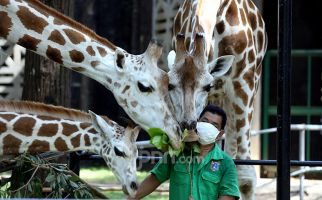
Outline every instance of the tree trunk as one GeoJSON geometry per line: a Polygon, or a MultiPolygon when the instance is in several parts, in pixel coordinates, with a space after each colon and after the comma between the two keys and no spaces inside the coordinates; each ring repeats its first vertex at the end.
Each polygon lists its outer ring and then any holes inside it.
{"type": "MultiPolygon", "coordinates": [[[[26,59],[24,79],[24,84],[22,96],[22,100],[27,100],[36,101],[53,104],[55,105],[70,106],[70,98],[71,94],[70,89],[70,74],[71,72],[67,69],[62,67],[57,63],[38,55],[32,52],[28,51],[26,55],[26,59]]],[[[73,2],[70,0],[42,0],[42,2],[69,16],[73,16],[73,2]]]]}
{"type": "Polygon", "coordinates": [[[156,38],[152,38],[152,17],[153,1],[149,0],[134,0],[133,2],[132,17],[132,26],[131,43],[131,47],[130,52],[133,54],[138,54],[143,53],[146,49],[151,39],[155,39],[156,38]]]}

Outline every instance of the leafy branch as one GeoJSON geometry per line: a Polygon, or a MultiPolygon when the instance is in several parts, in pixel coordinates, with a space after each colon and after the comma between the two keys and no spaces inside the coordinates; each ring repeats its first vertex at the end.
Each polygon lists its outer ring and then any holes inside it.
{"type": "Polygon", "coordinates": [[[34,156],[27,154],[23,154],[15,159],[15,165],[11,177],[5,180],[1,180],[0,198],[20,198],[24,197],[31,198],[63,198],[92,199],[95,197],[106,199],[106,197],[101,193],[81,179],[74,173],[68,169],[67,165],[63,164],[51,163],[47,160],[43,159],[38,156],[34,156]],[[37,176],[37,172],[40,169],[45,170],[48,174],[44,180],[37,176]],[[47,187],[47,194],[44,194],[43,189],[47,187]],[[26,184],[22,184],[27,180],[28,180],[26,184]]]}

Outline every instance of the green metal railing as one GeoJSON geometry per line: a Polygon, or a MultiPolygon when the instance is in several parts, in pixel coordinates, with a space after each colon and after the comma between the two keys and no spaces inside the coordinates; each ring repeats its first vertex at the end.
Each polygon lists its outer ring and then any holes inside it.
{"type": "MultiPolygon", "coordinates": [[[[311,107],[312,89],[312,57],[322,57],[322,50],[292,50],[292,58],[299,57],[306,58],[307,62],[307,83],[306,81],[307,88],[307,92],[306,105],[300,106],[291,106],[291,116],[306,116],[306,123],[310,124],[311,120],[311,116],[322,116],[322,107],[311,107]]],[[[263,129],[269,128],[269,116],[276,116],[277,112],[277,108],[276,105],[270,105],[269,99],[270,83],[270,76],[271,60],[273,57],[277,57],[277,50],[268,50],[265,56],[263,70],[263,102],[262,110],[263,122],[263,129]]],[[[268,159],[268,135],[262,135],[262,159],[268,159]]],[[[310,158],[310,148],[308,148],[310,143],[310,135],[309,132],[306,136],[306,159],[309,160],[310,158]]],[[[275,63],[273,66],[276,67],[275,63]]],[[[293,72],[295,71],[293,68],[293,72]]]]}

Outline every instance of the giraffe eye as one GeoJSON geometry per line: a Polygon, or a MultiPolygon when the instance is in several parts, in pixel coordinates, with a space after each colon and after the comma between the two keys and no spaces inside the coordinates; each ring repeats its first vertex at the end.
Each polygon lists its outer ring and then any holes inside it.
{"type": "Polygon", "coordinates": [[[203,87],[204,91],[209,92],[210,90],[213,86],[212,84],[209,84],[203,87]]]}
{"type": "Polygon", "coordinates": [[[138,82],[138,87],[140,91],[145,93],[148,92],[149,92],[149,93],[154,91],[154,88],[151,86],[146,86],[144,85],[140,82],[138,82]]]}
{"type": "Polygon", "coordinates": [[[116,156],[123,157],[125,158],[126,156],[126,154],[118,149],[117,147],[114,147],[114,151],[116,155],[116,156]]]}

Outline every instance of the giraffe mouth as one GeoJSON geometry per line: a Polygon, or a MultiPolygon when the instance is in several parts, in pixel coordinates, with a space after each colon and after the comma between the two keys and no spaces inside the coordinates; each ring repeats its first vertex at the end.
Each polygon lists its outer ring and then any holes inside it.
{"type": "Polygon", "coordinates": [[[169,137],[169,146],[170,144],[172,148],[177,150],[181,147],[180,146],[182,140],[181,135],[182,132],[179,126],[178,127],[177,125],[176,130],[174,134],[167,134],[169,133],[165,134],[169,137]]]}
{"type": "Polygon", "coordinates": [[[125,185],[123,185],[122,188],[123,193],[127,195],[129,195],[129,193],[125,185]]]}
{"type": "Polygon", "coordinates": [[[126,185],[122,185],[122,190],[125,195],[134,196],[138,188],[138,185],[136,181],[132,181],[129,186],[129,189],[126,185]]]}

